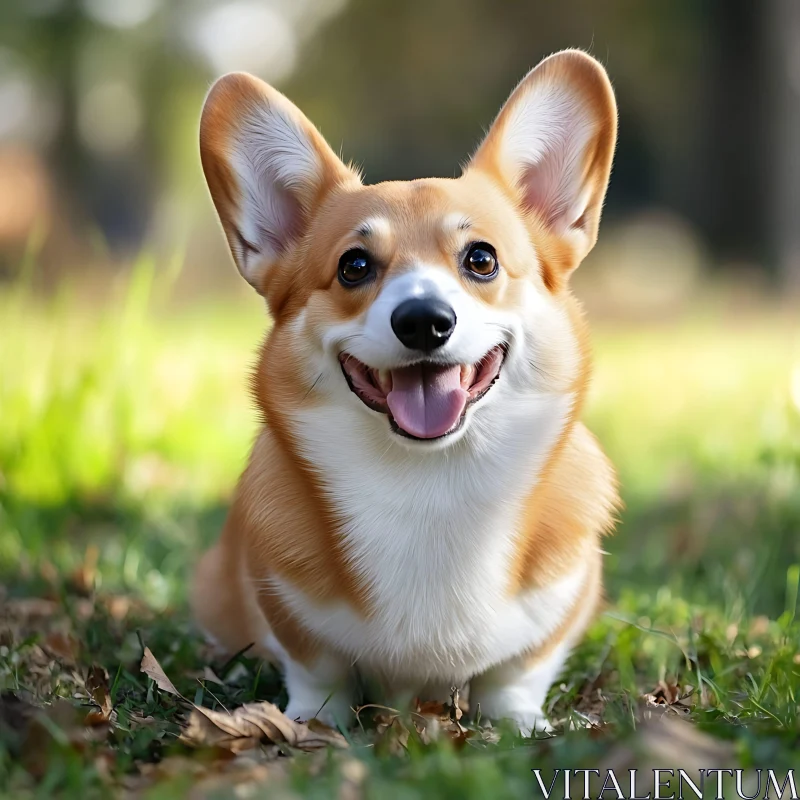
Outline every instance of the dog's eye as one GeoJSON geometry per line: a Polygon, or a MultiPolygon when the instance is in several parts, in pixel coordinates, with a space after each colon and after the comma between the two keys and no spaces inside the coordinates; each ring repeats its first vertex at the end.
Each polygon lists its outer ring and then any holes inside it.
{"type": "Polygon", "coordinates": [[[498,266],[496,253],[493,247],[487,243],[483,242],[479,242],[471,245],[466,254],[464,261],[464,267],[472,274],[482,279],[490,279],[495,277],[498,271],[498,266]]]}
{"type": "Polygon", "coordinates": [[[366,251],[359,249],[353,249],[343,254],[339,261],[338,270],[338,274],[340,283],[345,286],[353,286],[362,282],[372,274],[372,268],[370,256],[366,251]]]}

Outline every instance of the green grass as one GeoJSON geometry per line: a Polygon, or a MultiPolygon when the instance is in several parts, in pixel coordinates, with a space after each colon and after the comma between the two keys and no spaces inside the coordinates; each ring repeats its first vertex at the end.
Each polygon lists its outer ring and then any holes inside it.
{"type": "Polygon", "coordinates": [[[185,708],[137,670],[144,642],[186,697],[213,707],[284,698],[277,674],[244,655],[226,665],[208,651],[192,628],[185,607],[186,578],[197,553],[216,536],[256,426],[246,389],[247,371],[266,321],[258,298],[221,298],[177,304],[167,298],[173,274],[156,278],[156,266],[145,260],[113,290],[90,300],[72,290],[42,300],[21,283],[0,294],[0,576],[7,592],[0,620],[0,689],[34,706],[54,703],[45,721],[21,734],[14,726],[23,713],[5,693],[0,712],[0,785],[8,796],[108,796],[126,789],[154,797],[183,796],[192,785],[230,797],[233,775],[257,783],[264,796],[359,797],[538,797],[530,767],[600,768],[610,763],[679,767],[680,750],[660,751],[651,743],[642,697],[662,680],[689,695],[673,710],[701,730],[713,752],[739,766],[793,767],[800,740],[800,408],[800,335],[791,321],[769,314],[727,321],[721,314],[693,315],[674,323],[620,328],[596,325],[596,372],[587,420],[618,467],[626,506],[618,532],[606,544],[608,611],[595,625],[550,694],[551,716],[604,723],[537,741],[480,733],[459,748],[446,738],[427,744],[414,731],[400,750],[366,718],[347,752],[274,759],[265,751],[262,764],[220,761],[219,754],[188,753],[175,740],[185,708]],[[77,744],[70,709],[88,701],[83,678],[92,663],[106,667],[117,718],[109,739],[77,744]],[[226,685],[204,682],[202,669],[210,664],[226,685]],[[25,597],[47,598],[51,603],[33,609],[25,597]]]}

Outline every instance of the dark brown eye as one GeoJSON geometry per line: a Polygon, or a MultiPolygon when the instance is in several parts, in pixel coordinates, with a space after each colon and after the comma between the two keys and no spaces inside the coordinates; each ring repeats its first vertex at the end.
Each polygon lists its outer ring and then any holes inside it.
{"type": "Polygon", "coordinates": [[[492,246],[484,242],[479,242],[471,245],[466,254],[464,262],[464,267],[473,275],[482,279],[491,279],[495,277],[498,271],[498,264],[495,250],[492,246]]]}
{"type": "Polygon", "coordinates": [[[344,286],[350,287],[361,283],[368,278],[369,278],[373,271],[370,257],[366,251],[359,249],[353,249],[343,254],[339,261],[338,270],[338,275],[340,283],[344,286]]]}

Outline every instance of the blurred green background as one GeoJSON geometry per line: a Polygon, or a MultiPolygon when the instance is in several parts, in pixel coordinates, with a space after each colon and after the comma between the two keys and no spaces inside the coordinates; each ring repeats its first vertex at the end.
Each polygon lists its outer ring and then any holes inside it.
{"type": "MultiPolygon", "coordinates": [[[[188,623],[185,602],[187,573],[201,549],[217,535],[257,425],[246,384],[257,344],[269,324],[262,301],[237,276],[199,170],[197,127],[203,98],[215,76],[237,68],[254,72],[288,93],[343,155],[364,166],[367,181],[456,173],[517,81],[543,56],[563,47],[586,47],[606,65],[618,94],[621,136],[598,245],[574,278],[594,330],[596,368],[586,418],[619,469],[625,506],[617,532],[605,545],[609,607],[552,692],[548,708],[558,715],[576,707],[629,727],[642,695],[664,678],[690,687],[693,721],[738,732],[742,760],[775,752],[748,727],[781,741],[785,758],[796,752],[800,693],[800,623],[796,617],[800,563],[800,2],[796,0],[403,0],[0,0],[0,616],[9,615],[15,598],[33,594],[62,600],[65,628],[81,643],[78,669],[68,681],[49,655],[48,680],[41,679],[42,620],[4,624],[0,639],[0,690],[31,688],[38,700],[75,693],[75,675],[96,661],[109,668],[118,713],[153,715],[177,729],[179,712],[137,672],[142,641],[149,642],[172,677],[194,692],[190,677],[209,663],[188,623]],[[135,620],[101,610],[119,596],[136,596],[158,614],[135,620]]],[[[227,705],[275,697],[275,680],[259,683],[260,667],[252,665],[220,694],[227,705]]],[[[455,797],[482,796],[480,786],[500,786],[484,758],[482,783],[466,772],[455,797]]],[[[161,755],[130,734],[117,753],[150,762],[161,755]]],[[[418,781],[434,783],[461,774],[433,759],[418,781]]],[[[86,764],[70,778],[79,789],[98,778],[86,764]]],[[[502,767],[521,782],[528,764],[502,767]]],[[[519,796],[522,784],[509,780],[502,796],[519,796]]],[[[566,738],[566,753],[590,742],[566,738]]]]}

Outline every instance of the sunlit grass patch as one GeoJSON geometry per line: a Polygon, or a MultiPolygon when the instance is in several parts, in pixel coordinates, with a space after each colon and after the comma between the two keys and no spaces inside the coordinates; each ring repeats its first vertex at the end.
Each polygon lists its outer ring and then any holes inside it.
{"type": "MultiPolygon", "coordinates": [[[[89,300],[61,294],[49,300],[0,297],[3,325],[0,436],[0,461],[7,490],[30,499],[59,502],[70,496],[124,496],[135,498],[161,489],[173,496],[206,500],[228,493],[256,425],[246,390],[247,371],[264,321],[252,308],[216,307],[191,313],[149,306],[147,291],[136,283],[119,297],[106,298],[98,307],[89,300]]],[[[143,284],[143,269],[133,275],[143,284]]]]}

